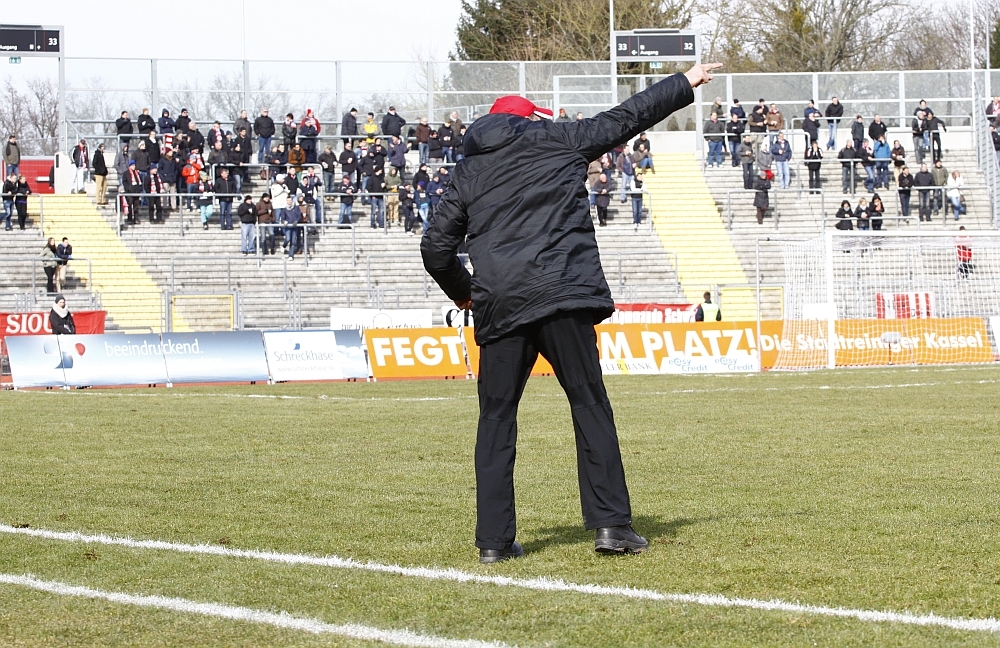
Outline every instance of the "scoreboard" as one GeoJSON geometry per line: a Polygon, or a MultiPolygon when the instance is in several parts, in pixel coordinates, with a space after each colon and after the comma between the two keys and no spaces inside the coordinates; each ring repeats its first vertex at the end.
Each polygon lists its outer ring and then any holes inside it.
{"type": "Polygon", "coordinates": [[[14,25],[0,25],[0,54],[23,56],[48,56],[57,57],[63,55],[62,42],[62,27],[53,27],[14,25]]]}
{"type": "Polygon", "coordinates": [[[694,33],[666,32],[635,30],[635,31],[615,33],[614,58],[621,62],[667,61],[673,60],[684,61],[696,60],[698,56],[696,35],[694,33]]]}

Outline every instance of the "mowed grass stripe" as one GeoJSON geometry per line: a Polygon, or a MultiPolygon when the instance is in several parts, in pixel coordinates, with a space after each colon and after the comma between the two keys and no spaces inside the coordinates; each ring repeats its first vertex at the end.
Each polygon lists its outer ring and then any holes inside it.
{"type": "Polygon", "coordinates": [[[794,603],[775,599],[765,601],[751,598],[729,597],[717,594],[665,593],[653,590],[620,586],[614,587],[566,582],[560,579],[542,578],[527,579],[471,573],[455,569],[443,569],[424,567],[410,567],[372,562],[361,562],[335,556],[318,556],[238,549],[206,544],[196,545],[158,540],[137,540],[130,538],[14,527],[0,523],[0,533],[20,535],[51,540],[109,545],[137,549],[145,549],[246,559],[287,564],[370,571],[423,579],[485,584],[548,592],[565,592],[598,596],[608,596],[718,607],[745,608],[763,611],[774,611],[855,619],[866,622],[879,622],[921,626],[939,626],[962,631],[997,632],[1000,628],[1000,622],[994,618],[976,619],[951,618],[934,614],[917,615],[892,611],[865,610],[794,603]]]}
{"type": "Polygon", "coordinates": [[[319,620],[292,616],[284,612],[278,613],[216,603],[197,602],[181,598],[111,592],[58,582],[41,580],[31,575],[0,574],[0,584],[18,586],[62,596],[69,596],[103,600],[124,605],[160,609],[264,625],[316,634],[330,634],[355,639],[422,648],[504,648],[508,645],[500,642],[486,642],[474,640],[457,640],[415,633],[408,630],[384,629],[358,624],[329,624],[319,620]]]}

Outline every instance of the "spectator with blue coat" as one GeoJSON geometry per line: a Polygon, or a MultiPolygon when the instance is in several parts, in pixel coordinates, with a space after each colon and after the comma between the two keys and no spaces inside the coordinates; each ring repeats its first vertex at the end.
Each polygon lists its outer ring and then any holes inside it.
{"type": "Polygon", "coordinates": [[[790,186],[790,171],[789,162],[792,157],[792,153],[790,145],[785,138],[784,133],[779,133],[777,139],[772,146],[770,151],[776,166],[777,176],[780,184],[780,188],[785,189],[790,186]]]}
{"type": "Polygon", "coordinates": [[[170,116],[169,110],[164,108],[162,111],[161,116],[158,120],[158,129],[161,134],[170,134],[174,133],[176,123],[170,116]]]}
{"type": "Polygon", "coordinates": [[[884,188],[888,189],[889,185],[888,176],[889,178],[888,170],[891,157],[891,148],[886,141],[883,133],[874,144],[873,156],[875,161],[875,174],[874,189],[884,188]]]}

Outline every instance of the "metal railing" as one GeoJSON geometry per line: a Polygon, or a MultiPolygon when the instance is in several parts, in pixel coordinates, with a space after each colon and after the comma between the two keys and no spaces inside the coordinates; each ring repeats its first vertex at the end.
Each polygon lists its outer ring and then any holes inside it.
{"type": "MultiPolygon", "coordinates": [[[[617,273],[617,287],[620,292],[624,292],[632,284],[627,284],[623,264],[623,257],[647,257],[651,255],[658,255],[660,251],[654,252],[618,252],[612,253],[616,259],[617,273]]],[[[673,285],[674,289],[680,289],[681,285],[679,278],[679,266],[677,253],[672,251],[662,251],[672,263],[669,269],[674,273],[675,281],[673,285]]],[[[649,270],[648,267],[643,269],[649,270]]]]}
{"type": "MultiPolygon", "coordinates": [[[[5,265],[4,272],[10,275],[11,268],[7,264],[12,261],[25,262],[32,262],[31,283],[31,289],[33,293],[37,290],[36,273],[36,268],[34,264],[38,264],[41,268],[45,262],[51,262],[60,260],[36,256],[4,256],[0,258],[5,265]]],[[[87,266],[87,284],[88,290],[92,290],[93,284],[92,261],[88,258],[78,257],[72,256],[67,261],[71,263],[86,262],[87,266]]]]}
{"type": "MultiPolygon", "coordinates": [[[[171,292],[177,291],[176,272],[176,265],[178,261],[196,261],[200,263],[224,261],[226,266],[226,290],[236,290],[232,277],[232,265],[234,260],[246,265],[249,259],[245,256],[232,256],[182,255],[170,257],[170,267],[168,277],[168,282],[171,292]]],[[[282,279],[283,290],[287,292],[288,288],[287,259],[283,254],[282,279]]],[[[258,269],[261,264],[255,259],[258,269]]]]}
{"type": "MultiPolygon", "coordinates": [[[[878,220],[895,222],[898,226],[899,221],[908,222],[915,217],[912,212],[916,212],[917,230],[921,231],[923,222],[933,222],[921,220],[919,212],[920,193],[930,194],[928,198],[941,214],[942,223],[947,224],[949,220],[949,214],[952,210],[952,205],[947,195],[947,190],[956,188],[945,185],[937,185],[929,187],[912,187],[908,189],[897,188],[883,191],[890,191],[895,194],[894,206],[896,215],[883,214],[878,220]],[[903,215],[901,195],[906,192],[910,194],[909,210],[911,215],[903,215]]],[[[822,220],[822,230],[826,229],[828,223],[837,223],[847,219],[842,219],[835,216],[826,216],[825,210],[822,220]]],[[[990,189],[985,185],[964,185],[957,188],[962,191],[981,189],[990,189]]],[[[856,217],[851,219],[855,229],[857,229],[856,217]]]]}
{"type": "Polygon", "coordinates": [[[998,168],[998,159],[993,145],[987,117],[981,107],[984,101],[979,84],[975,82],[974,89],[973,129],[975,137],[975,145],[978,165],[984,176],[991,207],[991,223],[994,228],[1000,228],[1000,168],[998,168]]]}
{"type": "MultiPolygon", "coordinates": [[[[819,195],[820,201],[820,214],[825,214],[825,190],[821,189],[800,188],[777,189],[773,188],[767,191],[769,199],[769,207],[768,211],[773,211],[774,225],[775,230],[779,229],[780,215],[778,196],[784,194],[795,194],[800,197],[805,194],[819,195]]],[[[733,223],[734,219],[733,202],[732,198],[733,194],[756,194],[758,190],[752,189],[732,189],[726,191],[727,213],[727,229],[732,230],[733,223]]],[[[818,223],[822,218],[817,218],[818,223]]]]}

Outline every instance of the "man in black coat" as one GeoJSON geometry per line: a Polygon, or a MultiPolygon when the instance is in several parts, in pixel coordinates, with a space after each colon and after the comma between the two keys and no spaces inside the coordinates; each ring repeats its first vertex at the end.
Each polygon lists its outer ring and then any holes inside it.
{"type": "Polygon", "coordinates": [[[130,138],[126,136],[134,133],[134,129],[133,124],[129,116],[128,111],[122,111],[120,117],[115,121],[116,131],[120,146],[130,145],[130,138]]]}
{"type": "Polygon", "coordinates": [[[357,136],[357,108],[353,107],[343,116],[341,127],[341,134],[345,145],[349,142],[353,142],[353,136],[357,136]]]}
{"type": "Polygon", "coordinates": [[[406,123],[405,119],[398,115],[394,106],[390,106],[389,110],[384,116],[381,123],[382,131],[384,135],[390,136],[394,135],[398,137],[402,135],[402,128],[406,123]]]}
{"type": "Polygon", "coordinates": [[[474,309],[476,342],[481,346],[479,373],[480,417],[475,455],[478,517],[476,540],[481,562],[491,563],[523,555],[516,536],[513,481],[518,401],[539,352],[550,362],[569,399],[576,433],[581,504],[586,528],[596,530],[595,550],[605,553],[643,552],[649,544],[631,528],[632,513],[611,406],[602,380],[594,325],[614,313],[614,302],[602,269],[585,184],[588,164],[694,101],[693,87],[709,81],[717,64],[697,65],[686,74],[676,74],[591,119],[556,123],[539,117],[553,114],[518,96],[499,98],[489,113],[469,126],[464,142],[466,158],[455,168],[451,185],[440,201],[420,246],[425,268],[460,309],[474,309]],[[470,275],[455,253],[464,242],[476,274],[470,275]]]}
{"type": "Polygon", "coordinates": [[[261,113],[255,120],[253,124],[253,130],[258,139],[258,145],[257,164],[263,164],[266,155],[270,154],[271,144],[271,140],[275,132],[275,127],[273,119],[269,117],[268,108],[263,108],[261,113]]]}

